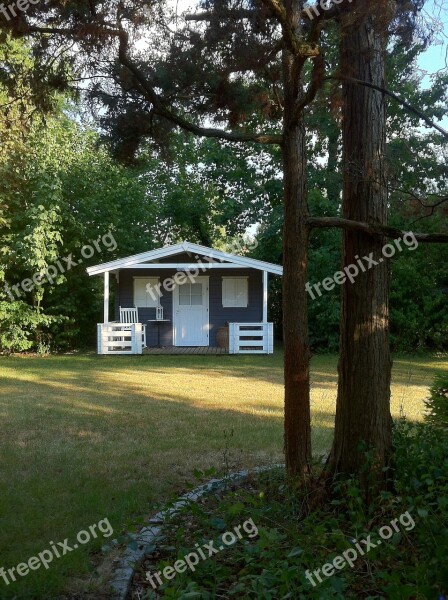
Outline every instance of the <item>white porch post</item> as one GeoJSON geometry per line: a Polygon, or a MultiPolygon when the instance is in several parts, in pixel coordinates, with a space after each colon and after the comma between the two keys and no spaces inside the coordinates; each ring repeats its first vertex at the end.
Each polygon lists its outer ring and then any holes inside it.
{"type": "Polygon", "coordinates": [[[268,273],[267,271],[263,271],[263,323],[267,323],[268,299],[268,273]]]}
{"type": "Polygon", "coordinates": [[[104,273],[104,323],[108,323],[109,321],[109,272],[107,271],[105,272],[104,273]]]}

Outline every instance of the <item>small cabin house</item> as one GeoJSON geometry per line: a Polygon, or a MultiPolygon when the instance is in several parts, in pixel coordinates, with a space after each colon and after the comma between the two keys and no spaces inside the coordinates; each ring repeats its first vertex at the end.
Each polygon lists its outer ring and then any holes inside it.
{"type": "Polygon", "coordinates": [[[197,353],[217,352],[224,353],[273,353],[273,326],[267,319],[269,275],[282,275],[282,267],[277,265],[187,242],[184,242],[87,268],[89,276],[101,275],[104,279],[104,320],[98,326],[98,354],[141,354],[157,348],[166,350],[180,348],[197,353]],[[110,275],[116,279],[114,312],[110,310],[110,275]]]}

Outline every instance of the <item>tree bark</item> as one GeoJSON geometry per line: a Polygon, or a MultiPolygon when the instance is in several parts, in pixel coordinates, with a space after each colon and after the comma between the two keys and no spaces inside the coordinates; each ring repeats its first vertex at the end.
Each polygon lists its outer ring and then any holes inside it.
{"type": "MultiPolygon", "coordinates": [[[[385,239],[381,236],[373,236],[361,231],[343,229],[343,266],[356,265],[358,258],[372,254],[381,263],[364,273],[361,270],[354,283],[346,282],[342,292],[339,374],[334,441],[330,458],[332,472],[354,473],[360,475],[366,493],[373,478],[377,483],[385,476],[382,468],[387,465],[391,449],[390,381],[391,363],[389,345],[389,267],[386,259],[380,260],[385,239]],[[366,472],[366,450],[372,450],[374,474],[366,472]]],[[[343,164],[344,172],[343,219],[387,225],[387,195],[384,180],[384,162],[386,119],[386,103],[384,94],[346,79],[343,83],[343,137],[344,149],[343,164]]],[[[357,4],[358,10],[344,16],[341,26],[341,72],[353,78],[384,87],[385,26],[377,6],[374,16],[366,0],[357,4]]]]}
{"type": "MultiPolygon", "coordinates": [[[[288,474],[294,478],[308,473],[311,453],[309,358],[307,303],[306,291],[308,256],[308,231],[307,220],[308,216],[306,175],[307,171],[305,129],[302,117],[296,118],[296,109],[303,96],[303,62],[286,49],[283,52],[284,93],[284,138],[282,146],[284,169],[283,286],[283,321],[285,400],[285,429],[284,436],[286,465],[288,474]]],[[[289,22],[293,24],[297,34],[300,26],[301,3],[294,0],[286,0],[285,6],[289,22]]]]}

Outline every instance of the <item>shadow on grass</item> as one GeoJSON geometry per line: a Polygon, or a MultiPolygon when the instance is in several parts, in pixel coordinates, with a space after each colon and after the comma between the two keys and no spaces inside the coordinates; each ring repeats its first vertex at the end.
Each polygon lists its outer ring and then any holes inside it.
{"type": "MultiPolygon", "coordinates": [[[[32,373],[39,374],[47,370],[52,372],[61,368],[65,374],[68,367],[72,373],[72,377],[76,377],[77,372],[86,368],[105,373],[119,369],[127,369],[144,373],[164,373],[168,370],[199,370],[206,369],[217,377],[222,374],[260,380],[283,385],[283,352],[277,349],[273,355],[184,355],[98,356],[94,353],[84,354],[51,356],[46,358],[32,357],[0,358],[0,368],[11,366],[32,373]]],[[[423,357],[419,355],[414,357],[402,356],[395,357],[393,363],[393,383],[401,385],[425,384],[432,379],[437,371],[448,368],[448,360],[444,358],[423,357]]],[[[317,355],[311,359],[311,376],[313,384],[317,386],[337,384],[337,355],[317,355]]]]}
{"type": "MultiPolygon", "coordinates": [[[[283,358],[280,351],[271,356],[165,356],[99,357],[95,355],[56,356],[45,358],[0,358],[0,369],[6,374],[1,380],[0,420],[2,427],[0,463],[2,486],[0,502],[0,530],[3,564],[9,568],[44,549],[50,540],[62,540],[107,516],[118,530],[139,515],[147,514],[156,503],[185,490],[185,481],[193,481],[192,470],[213,467],[236,469],[275,462],[282,459],[283,434],[282,421],[283,358]],[[236,391],[240,382],[243,395],[236,391]]],[[[0,598],[52,598],[63,589],[71,573],[88,573],[91,546],[54,564],[50,572],[39,571],[25,578],[5,595],[0,587],[0,598]]],[[[435,371],[448,363],[445,359],[400,358],[395,361],[393,375],[394,385],[430,386],[435,371]]],[[[321,396],[333,402],[336,391],[336,357],[319,356],[312,359],[312,386],[322,390],[321,396]]],[[[319,391],[313,391],[313,445],[319,453],[330,447],[334,420],[333,411],[319,409],[319,391]]]]}
{"type": "MultiPolygon", "coordinates": [[[[182,374],[186,366],[169,367],[170,377],[179,377],[179,392],[147,391],[142,382],[151,383],[151,368],[136,370],[134,361],[122,362],[116,359],[113,365],[97,359],[57,358],[39,360],[10,359],[1,363],[7,376],[1,380],[0,420],[2,424],[0,475],[3,490],[0,502],[0,530],[3,564],[8,568],[25,560],[46,548],[50,540],[73,539],[77,532],[107,516],[119,534],[124,524],[150,512],[155,504],[168,498],[172,493],[185,491],[185,481],[193,482],[193,470],[215,467],[219,470],[235,469],[276,462],[282,457],[282,405],[259,400],[258,396],[238,399],[231,407],[218,395],[211,406],[182,390],[182,374]]],[[[0,587],[0,598],[56,598],[74,573],[81,577],[89,572],[90,554],[100,544],[93,544],[54,562],[50,571],[36,571],[7,589],[0,587]]],[[[314,416],[318,423],[313,434],[317,439],[330,440],[334,416],[323,412],[314,416]]],[[[217,379],[210,379],[210,387],[214,389],[217,379]]]]}

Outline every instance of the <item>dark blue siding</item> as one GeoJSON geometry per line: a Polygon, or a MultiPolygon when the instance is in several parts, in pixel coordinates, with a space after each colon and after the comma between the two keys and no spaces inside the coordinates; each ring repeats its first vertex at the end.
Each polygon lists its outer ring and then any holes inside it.
{"type": "MultiPolygon", "coordinates": [[[[216,335],[217,330],[228,322],[262,322],[263,291],[262,272],[254,269],[212,269],[199,276],[209,276],[209,300],[210,346],[217,346],[216,335]],[[222,276],[249,276],[249,306],[245,308],[223,308],[222,303],[222,276]]],[[[160,328],[160,344],[165,346],[173,344],[172,326],[173,310],[173,293],[162,289],[161,305],[164,309],[164,318],[171,320],[167,323],[148,323],[148,319],[155,319],[155,309],[147,309],[139,308],[139,318],[143,324],[147,323],[147,346],[154,346],[158,344],[157,328],[160,328]]],[[[177,273],[171,269],[164,269],[158,270],[124,270],[120,272],[116,305],[125,308],[134,307],[133,294],[133,276],[159,277],[162,284],[164,280],[172,277],[177,273]]],[[[170,262],[186,262],[186,257],[180,258],[176,257],[170,262]]],[[[116,317],[117,321],[119,317],[118,311],[116,317]]]]}
{"type": "Polygon", "coordinates": [[[250,269],[226,269],[224,270],[211,270],[209,283],[210,303],[210,345],[216,346],[216,334],[217,330],[228,322],[252,322],[256,323],[262,321],[263,288],[261,271],[250,269]],[[248,291],[249,300],[247,308],[233,308],[223,307],[222,302],[222,276],[249,276],[248,291]]]}

